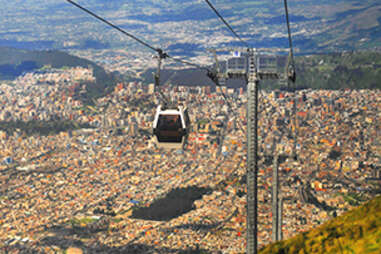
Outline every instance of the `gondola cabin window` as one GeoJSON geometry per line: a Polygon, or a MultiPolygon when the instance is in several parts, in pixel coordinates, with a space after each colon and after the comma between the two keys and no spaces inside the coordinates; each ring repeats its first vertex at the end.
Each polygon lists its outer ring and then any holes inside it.
{"type": "Polygon", "coordinates": [[[160,115],[158,121],[157,135],[159,142],[181,142],[183,136],[182,131],[183,127],[181,123],[181,120],[180,115],[160,115]]]}

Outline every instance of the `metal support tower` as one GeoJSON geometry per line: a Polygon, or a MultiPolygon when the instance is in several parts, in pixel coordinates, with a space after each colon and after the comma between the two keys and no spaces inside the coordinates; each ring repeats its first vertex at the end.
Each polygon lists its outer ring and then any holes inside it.
{"type": "Polygon", "coordinates": [[[228,70],[224,73],[220,73],[216,54],[216,50],[212,50],[213,53],[216,60],[216,74],[209,77],[218,85],[230,78],[239,79],[243,79],[247,81],[247,163],[247,179],[247,230],[246,253],[251,254],[257,254],[258,248],[258,241],[257,237],[258,233],[258,180],[258,121],[258,101],[259,81],[265,79],[280,79],[283,75],[271,70],[260,70],[256,63],[259,56],[256,49],[250,49],[244,50],[238,49],[234,50],[230,49],[232,51],[237,51],[247,53],[248,61],[248,69],[240,69],[228,70]]]}
{"type": "MultiPolygon", "coordinates": [[[[294,128],[292,132],[294,136],[293,138],[293,142],[292,157],[295,159],[293,160],[297,160],[297,153],[296,153],[298,138],[298,129],[296,125],[296,116],[297,100],[294,96],[293,102],[295,103],[293,103],[292,122],[291,126],[294,128]]],[[[294,92],[295,94],[295,91],[294,92]]]]}
{"type": "Polygon", "coordinates": [[[283,198],[281,195],[278,200],[279,201],[278,206],[278,239],[280,242],[283,238],[282,223],[283,225],[283,198]]]}
{"type": "Polygon", "coordinates": [[[280,214],[279,213],[278,192],[279,187],[278,172],[279,163],[278,159],[278,155],[275,155],[274,160],[273,166],[272,183],[272,241],[274,242],[280,240],[278,237],[280,228],[278,227],[280,214]]]}
{"type": "Polygon", "coordinates": [[[258,91],[259,81],[255,64],[254,50],[250,49],[249,52],[248,86],[247,91],[248,100],[247,107],[247,152],[247,240],[246,253],[250,254],[253,253],[257,253],[258,245],[257,237],[258,201],[257,197],[258,155],[258,91]]]}
{"type": "Polygon", "coordinates": [[[103,105],[103,120],[102,118],[103,122],[102,124],[103,130],[103,132],[106,133],[107,126],[106,125],[106,105],[103,105]]]}

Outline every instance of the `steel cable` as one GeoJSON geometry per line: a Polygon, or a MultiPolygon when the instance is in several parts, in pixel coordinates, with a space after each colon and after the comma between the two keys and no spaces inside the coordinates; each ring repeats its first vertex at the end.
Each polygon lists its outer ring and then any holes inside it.
{"type": "Polygon", "coordinates": [[[249,45],[243,40],[242,39],[233,29],[223,17],[210,2],[209,0],[205,0],[205,1],[209,6],[216,14],[221,20],[235,36],[244,44],[245,44],[246,47],[249,48],[249,45]]]}
{"type": "Polygon", "coordinates": [[[71,0],[65,0],[68,2],[73,5],[89,14],[99,20],[103,22],[122,33],[127,36],[133,39],[144,46],[158,53],[160,58],[162,59],[167,58],[169,58],[177,62],[178,62],[192,66],[196,67],[200,69],[209,70],[207,67],[204,67],[194,63],[177,58],[175,58],[169,55],[159,48],[156,48],[152,46],[146,42],[127,32],[121,28],[114,24],[110,22],[91,11],[83,7],[77,3],[71,0]]]}
{"type": "Polygon", "coordinates": [[[290,24],[289,20],[288,7],[287,0],[284,0],[284,4],[285,10],[286,19],[288,34],[289,46],[290,52],[289,59],[291,60],[291,64],[289,66],[289,61],[288,63],[287,70],[288,79],[295,83],[296,79],[295,66],[294,59],[293,46],[292,42],[290,24]],[[292,68],[290,69],[289,67],[290,67],[292,68]]]}

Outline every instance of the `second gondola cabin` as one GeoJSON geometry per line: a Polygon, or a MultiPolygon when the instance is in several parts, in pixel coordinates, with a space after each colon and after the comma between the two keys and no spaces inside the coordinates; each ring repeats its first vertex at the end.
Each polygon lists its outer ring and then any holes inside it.
{"type": "Polygon", "coordinates": [[[190,121],[189,120],[188,110],[184,107],[180,106],[165,108],[158,106],[155,116],[153,124],[153,130],[154,138],[158,147],[164,148],[175,149],[183,149],[186,143],[189,130],[190,121]]]}

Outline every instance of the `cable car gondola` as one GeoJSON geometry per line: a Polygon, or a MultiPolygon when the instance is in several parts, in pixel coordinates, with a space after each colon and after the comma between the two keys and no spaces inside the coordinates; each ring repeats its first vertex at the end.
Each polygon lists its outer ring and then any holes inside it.
{"type": "Polygon", "coordinates": [[[180,149],[184,148],[187,138],[189,131],[189,125],[190,123],[188,114],[188,110],[182,106],[173,107],[169,108],[164,108],[160,105],[157,109],[153,124],[153,132],[156,143],[158,147],[165,148],[173,148],[180,149]]]}

